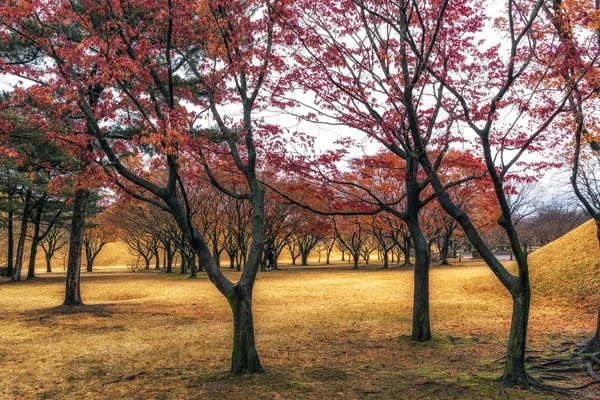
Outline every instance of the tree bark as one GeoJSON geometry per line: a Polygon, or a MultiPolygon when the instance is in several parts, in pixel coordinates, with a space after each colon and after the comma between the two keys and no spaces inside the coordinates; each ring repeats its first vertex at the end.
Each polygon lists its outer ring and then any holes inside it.
{"type": "Polygon", "coordinates": [[[13,224],[14,216],[13,205],[14,191],[9,189],[8,196],[8,208],[7,219],[8,217],[7,226],[7,266],[6,277],[12,277],[13,272],[14,268],[14,228],[13,224]]]}
{"type": "Polygon", "coordinates": [[[192,252],[191,256],[188,260],[189,272],[189,278],[194,279],[197,277],[197,270],[198,270],[195,258],[196,256],[194,252],[192,252]]]}
{"type": "Polygon", "coordinates": [[[36,207],[36,211],[34,219],[34,230],[31,244],[29,261],[27,279],[31,279],[35,278],[35,265],[37,254],[38,247],[40,239],[40,229],[41,219],[43,211],[43,205],[44,203],[40,198],[39,203],[36,207]]]}
{"type": "Polygon", "coordinates": [[[52,257],[52,253],[50,252],[48,252],[45,257],[47,268],[46,272],[49,273],[53,272],[52,271],[51,262],[52,257]]]}
{"type": "Polygon", "coordinates": [[[31,198],[31,193],[27,191],[26,195],[21,225],[21,229],[19,238],[17,246],[16,259],[11,280],[12,281],[21,281],[21,272],[23,264],[24,251],[25,243],[27,232],[31,198]]]}
{"type": "Polygon", "coordinates": [[[413,310],[413,319],[411,339],[415,341],[422,342],[431,340],[430,312],[429,295],[429,279],[430,259],[429,246],[418,222],[418,216],[407,220],[407,224],[410,230],[413,241],[415,252],[414,283],[413,310]]]}
{"type": "Polygon", "coordinates": [[[593,353],[600,352],[600,308],[598,314],[597,326],[595,334],[586,344],[579,349],[580,354],[581,353],[593,353]]]}
{"type": "MultiPolygon", "coordinates": [[[[526,342],[531,293],[529,288],[526,287],[511,294],[513,299],[513,308],[507,354],[507,358],[503,378],[503,386],[508,387],[528,387],[531,382],[525,368],[525,358],[526,342]]],[[[524,286],[529,286],[528,283],[524,286]]]]}
{"type": "Polygon", "coordinates": [[[251,295],[238,285],[235,285],[227,297],[233,313],[234,327],[233,349],[232,353],[231,372],[237,375],[251,373],[263,373],[264,371],[261,365],[255,345],[254,325],[253,320],[251,304],[251,295]]]}
{"type": "Polygon", "coordinates": [[[159,252],[157,247],[154,248],[155,266],[155,270],[160,270],[160,259],[159,252]]]}
{"type": "Polygon", "coordinates": [[[307,266],[308,264],[308,254],[301,254],[301,265],[303,266],[307,266]]]}
{"type": "Polygon", "coordinates": [[[409,239],[404,239],[404,245],[402,249],[404,257],[404,261],[403,265],[406,266],[412,266],[412,264],[410,261],[411,238],[407,238],[409,239]]]}
{"type": "Polygon", "coordinates": [[[63,305],[71,306],[84,305],[81,299],[80,286],[80,278],[83,240],[83,236],[85,225],[85,203],[89,194],[88,190],[82,189],[78,189],[75,193],[74,199],[69,250],[67,270],[65,299],[63,305]]]}
{"type": "Polygon", "coordinates": [[[381,268],[387,269],[389,266],[389,251],[384,250],[383,253],[383,267],[381,268]]]}
{"type": "Polygon", "coordinates": [[[448,261],[448,257],[450,246],[450,235],[446,234],[443,239],[442,248],[440,254],[440,260],[441,264],[439,265],[451,265],[448,261]]]}
{"type": "Polygon", "coordinates": [[[354,270],[358,269],[359,255],[360,254],[354,253],[352,255],[353,261],[353,265],[352,269],[354,270]]]}

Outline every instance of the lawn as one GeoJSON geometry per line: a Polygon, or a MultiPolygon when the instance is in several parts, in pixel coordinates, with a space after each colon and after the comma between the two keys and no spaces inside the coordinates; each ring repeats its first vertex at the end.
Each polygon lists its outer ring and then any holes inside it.
{"type": "MultiPolygon", "coordinates": [[[[414,343],[409,340],[412,298],[412,271],[405,269],[365,269],[351,272],[347,266],[260,272],[253,297],[258,351],[267,374],[238,377],[227,374],[232,340],[231,312],[227,303],[203,274],[193,281],[177,274],[100,270],[82,276],[83,308],[62,308],[64,274],[42,274],[34,282],[0,283],[1,312],[0,317],[0,399],[398,399],[561,398],[559,394],[537,391],[504,390],[493,379],[500,376],[502,363],[497,361],[504,353],[510,316],[510,299],[499,286],[477,285],[481,281],[489,281],[490,271],[483,265],[471,262],[459,266],[434,268],[431,275],[432,321],[435,339],[429,343],[414,343]]],[[[594,315],[542,298],[535,298],[531,315],[530,348],[537,351],[564,348],[564,342],[581,342],[594,329],[594,315]]],[[[580,398],[598,398],[597,388],[589,388],[580,398]]],[[[227,272],[235,280],[237,273],[227,272]]]]}

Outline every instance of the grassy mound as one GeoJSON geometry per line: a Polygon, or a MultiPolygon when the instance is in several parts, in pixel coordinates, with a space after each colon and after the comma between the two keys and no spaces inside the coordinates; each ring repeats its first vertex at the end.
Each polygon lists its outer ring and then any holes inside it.
{"type": "Polygon", "coordinates": [[[600,247],[596,238],[596,226],[593,219],[551,243],[536,251],[529,256],[532,286],[535,294],[547,298],[551,298],[555,301],[565,300],[570,302],[575,301],[584,305],[597,306],[600,302],[600,247]]]}

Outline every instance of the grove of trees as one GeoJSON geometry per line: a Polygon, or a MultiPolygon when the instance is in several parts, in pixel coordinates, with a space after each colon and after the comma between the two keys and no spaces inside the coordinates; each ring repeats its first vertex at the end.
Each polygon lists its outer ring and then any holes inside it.
{"type": "MultiPolygon", "coordinates": [[[[356,269],[378,257],[384,269],[400,264],[414,268],[413,341],[431,341],[429,272],[433,262],[449,265],[459,249],[477,252],[512,297],[512,316],[502,380],[506,387],[538,385],[526,372],[525,357],[531,297],[528,252],[561,236],[590,217],[597,222],[600,242],[600,142],[597,117],[600,51],[600,2],[585,1],[509,0],[502,2],[441,0],[423,1],[336,0],[319,2],[300,0],[127,0],[25,0],[0,3],[0,72],[10,83],[0,102],[0,217],[5,274],[12,281],[34,279],[38,248],[43,248],[48,273],[57,252],[67,252],[65,305],[82,305],[80,286],[82,257],[89,274],[105,244],[123,241],[145,270],[164,268],[170,274],[176,264],[193,279],[202,271],[230,304],[233,323],[231,373],[264,373],[255,343],[252,291],[258,274],[277,267],[280,254],[289,252],[293,264],[308,265],[315,253],[329,265],[334,248],[356,269]],[[565,164],[571,171],[571,184],[579,207],[556,196],[544,204],[530,188],[548,172],[565,164]],[[498,251],[507,251],[516,264],[516,273],[499,260],[498,251]],[[340,136],[305,127],[334,126],[340,136]],[[327,149],[316,143],[329,134],[327,149]],[[241,274],[226,274],[227,266],[241,274]],[[288,121],[299,121],[292,130],[288,121]]],[[[600,320],[597,333],[581,351],[597,351],[600,347],[600,320]]]]}

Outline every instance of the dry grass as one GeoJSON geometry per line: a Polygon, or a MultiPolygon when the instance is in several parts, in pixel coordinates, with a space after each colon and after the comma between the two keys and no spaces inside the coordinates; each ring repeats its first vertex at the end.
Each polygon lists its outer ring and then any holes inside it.
{"type": "MultiPolygon", "coordinates": [[[[62,274],[44,275],[36,281],[1,285],[0,346],[0,399],[275,399],[396,399],[555,398],[539,392],[504,391],[492,379],[500,374],[500,363],[492,363],[504,353],[509,317],[509,297],[496,286],[488,289],[467,290],[490,278],[490,271],[480,264],[472,263],[468,265],[433,269],[431,278],[432,316],[435,339],[427,344],[413,343],[405,336],[411,332],[412,270],[368,270],[352,271],[342,268],[279,271],[260,274],[255,288],[254,305],[259,353],[268,374],[256,376],[232,377],[227,374],[230,353],[232,326],[228,304],[203,274],[196,280],[154,273],[98,272],[83,275],[82,291],[86,307],[71,309],[60,308],[64,287],[62,274]]],[[[545,348],[564,339],[582,340],[581,333],[593,330],[593,318],[574,313],[567,307],[544,303],[535,305],[532,315],[531,348],[545,348]]],[[[226,272],[233,279],[237,273],[226,272]]]]}
{"type": "Polygon", "coordinates": [[[576,229],[530,255],[530,265],[533,288],[540,296],[551,298],[556,301],[575,301],[584,305],[596,308],[600,305],[600,249],[596,235],[596,226],[594,221],[589,221],[576,229]]]}
{"type": "MultiPolygon", "coordinates": [[[[553,242],[537,250],[528,256],[530,275],[534,302],[555,304],[560,303],[565,306],[574,305],[582,309],[597,309],[600,304],[600,249],[596,236],[596,227],[594,221],[589,221],[553,242]]],[[[468,290],[483,291],[490,291],[499,284],[495,277],[491,276],[486,280],[482,280],[468,290]]],[[[509,269],[516,273],[516,265],[512,262],[507,264],[509,269]]]]}

